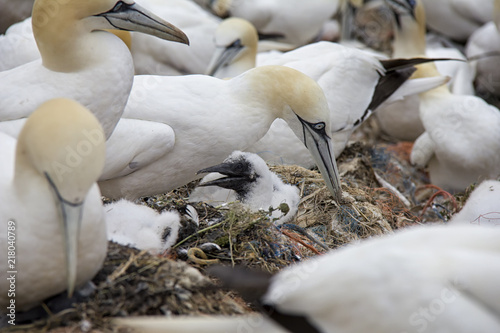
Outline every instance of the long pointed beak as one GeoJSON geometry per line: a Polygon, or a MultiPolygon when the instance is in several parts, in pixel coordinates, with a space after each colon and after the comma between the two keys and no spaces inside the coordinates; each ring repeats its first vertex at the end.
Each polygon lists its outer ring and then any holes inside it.
{"type": "Polygon", "coordinates": [[[66,252],[66,259],[68,291],[68,296],[71,297],[74,291],[76,281],[77,271],[78,241],[83,208],[83,203],[75,204],[63,200],[59,202],[62,212],[63,222],[63,226],[65,234],[66,252]]]}
{"type": "Polygon", "coordinates": [[[83,201],[75,203],[65,200],[61,195],[57,187],[49,174],[45,172],[45,175],[47,180],[54,191],[61,210],[61,214],[63,225],[66,255],[66,269],[68,288],[67,287],[68,297],[72,297],[75,288],[77,272],[78,242],[83,210],[83,201]]]}
{"type": "Polygon", "coordinates": [[[197,172],[197,174],[204,173],[208,173],[215,172],[219,173],[225,177],[218,178],[213,180],[201,183],[197,186],[217,186],[229,189],[238,189],[244,184],[252,181],[251,175],[236,169],[234,163],[222,163],[220,164],[203,169],[197,172]]]}
{"type": "Polygon", "coordinates": [[[227,47],[216,47],[215,51],[211,59],[206,71],[206,75],[213,76],[217,71],[226,66],[232,63],[232,62],[240,52],[242,48],[229,46],[227,47]]]}
{"type": "Polygon", "coordinates": [[[324,130],[318,131],[314,129],[306,122],[299,118],[301,120],[304,131],[304,142],[306,146],[315,160],[318,167],[326,183],[326,185],[338,203],[342,197],[342,194],[339,175],[332,147],[331,139],[324,130]]]}
{"type": "Polygon", "coordinates": [[[169,23],[137,4],[127,4],[121,1],[118,1],[114,8],[107,12],[95,16],[103,16],[115,29],[140,32],[148,34],[167,40],[183,43],[189,45],[189,39],[180,29],[169,23]]]}

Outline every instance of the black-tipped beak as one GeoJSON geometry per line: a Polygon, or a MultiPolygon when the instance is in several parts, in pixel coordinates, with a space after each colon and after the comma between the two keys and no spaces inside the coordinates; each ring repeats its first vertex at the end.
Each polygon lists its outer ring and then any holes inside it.
{"type": "Polygon", "coordinates": [[[148,34],[167,40],[183,43],[189,45],[189,39],[180,29],[171,24],[137,4],[128,4],[122,1],[118,1],[114,7],[109,11],[95,16],[103,16],[110,24],[113,28],[121,30],[142,32],[148,34]]]}
{"type": "Polygon", "coordinates": [[[245,188],[248,183],[255,181],[255,175],[252,174],[247,167],[240,162],[225,162],[220,164],[203,169],[197,172],[196,174],[217,172],[225,176],[220,178],[205,182],[199,184],[199,186],[217,186],[237,191],[237,192],[245,188]]]}

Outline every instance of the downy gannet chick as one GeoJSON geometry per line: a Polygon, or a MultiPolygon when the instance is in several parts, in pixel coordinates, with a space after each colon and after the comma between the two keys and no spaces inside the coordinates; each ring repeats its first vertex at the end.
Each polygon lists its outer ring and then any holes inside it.
{"type": "Polygon", "coordinates": [[[462,209],[458,213],[454,214],[448,223],[459,224],[457,223],[465,224],[496,226],[500,226],[500,182],[496,180],[486,180],[476,187],[470,195],[462,209]]]}
{"type": "Polygon", "coordinates": [[[144,162],[142,152],[136,153],[135,147],[142,140],[147,140],[150,133],[146,131],[131,142],[126,131],[115,131],[108,141],[108,145],[115,145],[106,159],[111,162],[118,159],[124,161],[121,166],[113,165],[119,173],[101,178],[100,185],[104,195],[111,198],[125,197],[130,199],[167,192],[198,178],[196,171],[220,163],[234,150],[243,150],[264,136],[275,119],[283,118],[301,142],[305,145],[316,162],[330,191],[338,201],[341,196],[340,183],[330,137],[330,114],[324,92],[315,81],[299,71],[283,66],[263,66],[255,68],[229,80],[223,80],[203,75],[171,76],[137,76],[123,118],[146,120],[164,126],[164,147],[154,151],[156,157],[144,162]]]}
{"type": "Polygon", "coordinates": [[[276,174],[269,170],[264,160],[255,154],[246,152],[235,151],[221,164],[200,170],[198,173],[211,173],[203,178],[198,187],[194,189],[189,198],[190,201],[203,201],[213,205],[218,205],[237,200],[248,206],[252,210],[267,210],[271,207],[273,208],[272,217],[276,219],[276,224],[286,223],[294,217],[298,209],[298,204],[300,200],[299,191],[297,187],[284,183],[276,174]],[[289,209],[284,216],[282,211],[278,209],[281,204],[287,204],[289,209]]]}
{"type": "Polygon", "coordinates": [[[246,271],[242,272],[223,266],[212,270],[229,288],[241,291],[242,296],[257,301],[266,315],[185,317],[148,317],[126,318],[116,320],[117,324],[127,325],[142,333],[158,332],[292,332],[333,333],[442,332],[467,333],[472,331],[486,333],[500,331],[500,305],[498,301],[500,266],[500,228],[478,228],[474,226],[451,226],[433,225],[408,228],[393,234],[361,241],[288,267],[271,277],[246,271]]]}
{"type": "Polygon", "coordinates": [[[173,246],[176,242],[180,225],[180,217],[178,213],[173,211],[167,211],[159,213],[147,206],[134,203],[127,200],[123,199],[104,206],[106,220],[108,239],[120,244],[136,248],[140,250],[147,250],[153,253],[161,253],[173,246]]]}
{"type": "Polygon", "coordinates": [[[6,308],[14,298],[9,298],[7,291],[11,281],[5,278],[15,274],[15,308],[20,311],[28,310],[49,297],[65,291],[71,296],[75,288],[92,279],[101,267],[107,251],[106,228],[100,193],[96,182],[103,169],[105,157],[105,139],[101,125],[88,109],[69,99],[55,99],[42,104],[27,120],[17,141],[0,132],[0,218],[3,226],[0,232],[0,265],[4,270],[0,284],[0,302],[1,312],[10,311],[6,308]],[[8,251],[15,251],[15,260],[8,260],[8,251]],[[17,271],[12,274],[5,271],[17,271]]]}
{"type": "Polygon", "coordinates": [[[182,31],[136,4],[131,0],[89,0],[84,2],[77,0],[35,0],[32,17],[33,33],[42,58],[18,67],[0,73],[0,121],[14,120],[25,118],[40,104],[49,99],[62,96],[74,99],[91,110],[101,123],[108,138],[122,114],[132,85],[134,72],[132,57],[124,43],[116,36],[102,29],[134,30],[154,35],[161,38],[188,44],[188,40],[182,31]]]}

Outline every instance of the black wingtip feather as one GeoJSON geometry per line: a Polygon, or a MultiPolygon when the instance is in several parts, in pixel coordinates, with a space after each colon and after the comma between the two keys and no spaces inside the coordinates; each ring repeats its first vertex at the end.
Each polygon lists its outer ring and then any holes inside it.
{"type": "Polygon", "coordinates": [[[417,65],[430,62],[439,61],[465,61],[461,59],[447,58],[412,58],[408,59],[402,58],[398,58],[396,59],[392,59],[380,60],[381,65],[382,64],[386,71],[393,71],[408,68],[417,65]]]}

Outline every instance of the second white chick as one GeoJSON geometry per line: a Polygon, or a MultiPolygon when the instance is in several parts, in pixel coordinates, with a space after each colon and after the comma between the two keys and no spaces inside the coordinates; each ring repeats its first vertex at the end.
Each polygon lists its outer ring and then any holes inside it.
{"type": "Polygon", "coordinates": [[[193,190],[189,198],[190,201],[204,201],[212,204],[219,205],[237,200],[246,205],[252,210],[268,209],[273,206],[272,218],[277,218],[274,224],[282,224],[290,221],[297,212],[300,199],[299,191],[297,187],[284,183],[275,173],[271,172],[263,159],[254,153],[234,151],[223,163],[201,170],[197,173],[211,173],[203,178],[199,186],[193,190]],[[288,212],[283,212],[278,208],[284,203],[288,205],[288,212]]]}
{"type": "Polygon", "coordinates": [[[167,211],[159,213],[149,207],[123,199],[104,206],[108,236],[108,240],[127,246],[133,247],[142,250],[147,250],[153,253],[160,253],[168,249],[176,243],[180,226],[180,217],[177,212],[167,211]]]}

